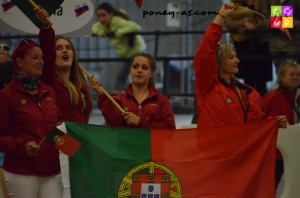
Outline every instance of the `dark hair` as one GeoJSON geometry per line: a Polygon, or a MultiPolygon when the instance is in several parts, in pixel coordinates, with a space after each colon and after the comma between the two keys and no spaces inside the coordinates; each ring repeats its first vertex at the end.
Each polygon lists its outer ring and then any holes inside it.
{"type": "MultiPolygon", "coordinates": [[[[156,62],[155,58],[151,55],[147,53],[140,53],[135,55],[131,58],[130,62],[130,66],[132,66],[133,63],[135,58],[138,57],[143,57],[147,59],[149,63],[149,65],[151,69],[151,70],[153,73],[154,75],[156,68],[156,62]]],[[[149,84],[149,85],[153,85],[151,86],[155,87],[154,77],[152,77],[151,79],[150,77],[149,84]]]]}
{"type": "Polygon", "coordinates": [[[129,19],[126,13],[120,11],[115,9],[110,3],[106,2],[102,3],[99,5],[98,6],[96,9],[96,11],[100,9],[102,9],[111,14],[114,14],[115,16],[119,16],[127,20],[129,20],[129,19]]]}

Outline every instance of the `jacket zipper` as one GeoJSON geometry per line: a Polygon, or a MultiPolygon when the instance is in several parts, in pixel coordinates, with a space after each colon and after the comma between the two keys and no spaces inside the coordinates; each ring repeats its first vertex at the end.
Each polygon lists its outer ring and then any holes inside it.
{"type": "Polygon", "coordinates": [[[34,101],[38,104],[40,111],[41,114],[43,119],[43,123],[44,127],[43,126],[44,130],[46,128],[45,119],[44,115],[43,115],[41,103],[37,100],[39,99],[37,99],[31,94],[30,94],[34,99],[34,101]]]}
{"type": "Polygon", "coordinates": [[[142,106],[140,104],[138,108],[139,112],[139,118],[141,113],[141,108],[142,106]]]}

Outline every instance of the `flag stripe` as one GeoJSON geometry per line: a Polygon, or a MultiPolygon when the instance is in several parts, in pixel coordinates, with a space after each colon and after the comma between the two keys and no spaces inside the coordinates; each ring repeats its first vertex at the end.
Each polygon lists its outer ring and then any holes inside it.
{"type": "Polygon", "coordinates": [[[11,8],[15,6],[16,5],[11,2],[6,2],[8,3],[2,3],[3,12],[7,11],[11,8]]]}
{"type": "Polygon", "coordinates": [[[277,132],[277,119],[259,122],[255,124],[230,127],[203,129],[190,129],[170,131],[152,130],[152,160],[167,165],[179,177],[185,197],[201,197],[218,198],[229,197],[233,198],[262,197],[275,197],[275,192],[274,175],[275,171],[274,167],[277,132]]]}
{"type": "Polygon", "coordinates": [[[85,5],[81,7],[75,9],[76,17],[78,17],[90,9],[89,8],[87,5],[85,5]]]}
{"type": "MultiPolygon", "coordinates": [[[[151,161],[150,148],[150,130],[144,129],[137,129],[115,128],[92,125],[83,125],[76,123],[66,123],[68,133],[79,141],[83,143],[81,147],[70,160],[70,180],[72,188],[72,198],[87,198],[100,197],[113,198],[117,197],[118,191],[124,176],[134,167],[142,163],[151,161]]],[[[127,181],[131,182],[131,178],[127,178],[127,181]]]]}

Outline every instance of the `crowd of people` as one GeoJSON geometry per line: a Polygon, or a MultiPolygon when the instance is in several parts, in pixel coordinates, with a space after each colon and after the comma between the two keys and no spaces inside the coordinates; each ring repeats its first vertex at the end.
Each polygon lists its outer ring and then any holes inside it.
{"type": "MultiPolygon", "coordinates": [[[[55,35],[55,31],[48,22],[48,13],[41,7],[32,9],[36,17],[43,25],[39,33],[39,44],[29,39],[22,39],[12,52],[7,44],[0,44],[1,71],[0,112],[0,152],[4,153],[3,169],[6,186],[9,196],[19,198],[42,198],[63,197],[64,189],[60,168],[59,153],[49,142],[41,140],[54,128],[65,121],[87,124],[91,115],[93,102],[91,96],[93,90],[98,96],[97,106],[103,115],[108,126],[159,129],[176,129],[173,109],[168,98],[155,88],[154,74],[156,67],[156,61],[152,55],[145,53],[146,46],[141,36],[133,34],[140,30],[139,26],[114,9],[109,3],[103,3],[97,7],[96,11],[99,21],[92,26],[93,35],[109,38],[116,49],[121,58],[130,59],[122,73],[124,77],[120,78],[121,86],[117,90],[125,90],[117,94],[112,99],[107,96],[101,83],[92,76],[86,79],[79,63],[75,48],[69,38],[55,35]],[[124,88],[124,82],[129,74],[131,81],[124,88]],[[122,108],[116,108],[114,101],[122,108]]],[[[300,122],[300,113],[299,63],[293,59],[283,60],[278,69],[278,88],[266,94],[265,84],[267,77],[257,84],[247,84],[247,76],[244,83],[239,80],[239,72],[244,69],[253,66],[258,70],[263,66],[269,67],[269,62],[243,60],[243,64],[238,57],[239,53],[249,53],[245,49],[257,52],[255,49],[268,46],[267,40],[259,39],[255,34],[253,38],[243,33],[264,27],[265,19],[258,18],[252,13],[242,11],[236,3],[256,10],[256,1],[246,1],[224,3],[215,18],[207,28],[194,57],[196,107],[197,111],[197,128],[205,128],[229,126],[252,123],[274,117],[278,120],[278,127],[283,128],[300,122]],[[223,33],[223,25],[232,30],[231,39],[233,43],[219,43],[223,33]],[[254,39],[261,42],[256,42],[257,46],[252,45],[254,39]],[[243,16],[247,19],[238,22],[243,16]]],[[[283,173],[282,160],[279,152],[276,167],[276,185],[283,173]]],[[[267,50],[262,54],[268,54],[267,50]]]]}

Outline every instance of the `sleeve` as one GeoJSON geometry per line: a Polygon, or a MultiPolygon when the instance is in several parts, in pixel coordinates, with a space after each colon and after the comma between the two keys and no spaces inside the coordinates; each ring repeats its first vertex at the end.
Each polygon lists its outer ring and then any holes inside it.
{"type": "Polygon", "coordinates": [[[278,97],[277,96],[277,100],[274,96],[275,91],[274,93],[274,91],[267,94],[265,95],[262,100],[262,107],[263,111],[266,115],[267,116],[277,116],[278,114],[278,108],[280,108],[280,101],[278,97]]]}
{"type": "Polygon", "coordinates": [[[160,95],[158,101],[160,105],[160,115],[157,117],[160,119],[154,120],[149,117],[143,117],[140,122],[139,125],[139,127],[143,128],[160,129],[174,129],[176,128],[174,114],[172,107],[167,97],[162,95],[160,95]]]}
{"type": "Polygon", "coordinates": [[[219,41],[220,41],[222,34],[222,26],[214,23],[212,23],[207,29],[201,41],[198,49],[195,55],[194,60],[194,66],[196,85],[196,95],[200,95],[202,96],[212,87],[214,82],[218,79],[218,66],[216,60],[216,49],[219,41]]]}
{"type": "Polygon", "coordinates": [[[103,35],[105,31],[103,27],[102,28],[101,23],[100,25],[98,21],[96,24],[95,22],[92,26],[92,35],[99,36],[103,36],[103,35]]]}
{"type": "Polygon", "coordinates": [[[1,119],[0,126],[0,151],[4,153],[13,153],[17,156],[22,156],[26,155],[25,148],[25,141],[22,141],[22,139],[17,139],[10,135],[10,120],[13,119],[13,113],[14,113],[10,106],[10,102],[12,94],[8,94],[8,92],[0,92],[0,110],[1,108],[0,115],[0,121],[1,119]]]}
{"type": "Polygon", "coordinates": [[[116,27],[115,37],[121,37],[127,34],[132,33],[139,32],[141,29],[141,27],[136,23],[135,22],[123,19],[122,19],[114,21],[116,23],[112,25],[116,27]]]}
{"type": "MultiPolygon", "coordinates": [[[[114,126],[119,127],[126,126],[126,123],[123,117],[122,118],[122,113],[118,110],[108,98],[103,94],[98,97],[98,101],[97,103],[98,107],[102,113],[106,122],[107,125],[110,126],[114,126]]],[[[122,107],[120,97],[121,94],[114,96],[114,100],[122,107]]]]}
{"type": "Polygon", "coordinates": [[[55,33],[54,31],[51,27],[47,29],[40,29],[39,36],[39,40],[43,54],[44,58],[44,63],[42,75],[41,80],[45,83],[49,85],[53,85],[55,73],[55,64],[56,54],[55,33]]]}

